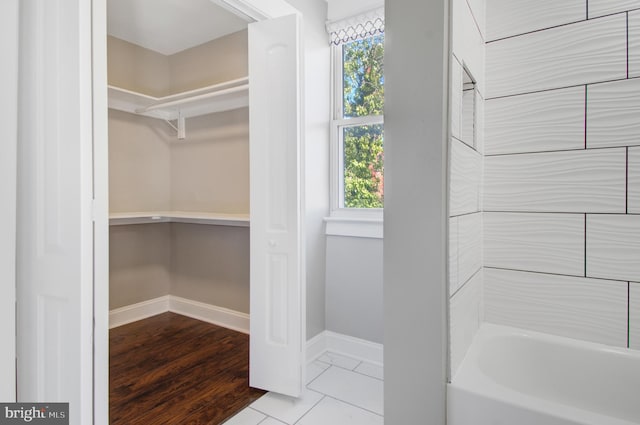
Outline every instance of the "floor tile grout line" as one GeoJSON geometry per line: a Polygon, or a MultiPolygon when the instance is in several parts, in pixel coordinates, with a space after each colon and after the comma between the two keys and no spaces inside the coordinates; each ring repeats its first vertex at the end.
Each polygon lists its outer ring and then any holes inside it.
{"type": "Polygon", "coordinates": [[[299,424],[302,419],[306,416],[315,408],[319,405],[321,401],[325,399],[328,396],[325,394],[319,393],[323,395],[313,406],[309,409],[299,418],[295,421],[293,425],[299,424]]]}
{"type": "MultiPolygon", "coordinates": [[[[314,378],[305,384],[305,388],[309,389],[310,391],[309,385],[310,385],[326,372],[326,371],[330,369],[333,365],[328,365],[330,366],[325,369],[319,374],[314,378]]],[[[312,390],[313,391],[319,392],[320,391],[312,390]]]]}
{"type": "MultiPolygon", "coordinates": [[[[305,385],[307,385],[307,386],[317,379],[325,372],[331,367],[334,366],[343,370],[355,373],[362,376],[368,377],[384,382],[384,379],[369,375],[358,371],[354,369],[349,369],[335,364],[331,364],[330,363],[329,368],[326,369],[311,381],[305,385]]],[[[371,365],[383,368],[385,366],[379,366],[373,363],[362,360],[358,366],[356,366],[356,368],[360,366],[360,364],[365,363],[371,364],[371,365]]],[[[475,275],[477,272],[473,274],[475,275]]]]}
{"type": "Polygon", "coordinates": [[[351,406],[362,410],[376,415],[382,417],[385,415],[357,405],[330,395],[325,396],[327,397],[336,400],[351,406]]]}

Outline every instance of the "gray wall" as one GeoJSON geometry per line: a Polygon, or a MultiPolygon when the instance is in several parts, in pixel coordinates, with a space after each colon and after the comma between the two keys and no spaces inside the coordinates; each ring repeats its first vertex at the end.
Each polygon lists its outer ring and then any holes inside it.
{"type": "Polygon", "coordinates": [[[444,425],[446,420],[446,400],[447,328],[446,324],[447,278],[447,156],[448,118],[449,0],[390,0],[386,4],[385,101],[384,317],[385,401],[385,422],[391,424],[417,424],[444,425]]]}
{"type": "Polygon", "coordinates": [[[249,229],[245,227],[215,226],[192,224],[171,223],[171,265],[170,269],[171,277],[170,294],[181,297],[249,314],[250,281],[249,276],[249,229]]]}
{"type": "Polygon", "coordinates": [[[150,224],[119,226],[111,226],[109,234],[110,240],[109,264],[110,282],[109,280],[110,310],[167,295],[170,288],[170,258],[171,254],[170,235],[170,223],[156,223],[150,224]]]}
{"type": "Polygon", "coordinates": [[[327,236],[326,314],[326,326],[327,330],[383,344],[383,239],[336,236],[327,236]]]}

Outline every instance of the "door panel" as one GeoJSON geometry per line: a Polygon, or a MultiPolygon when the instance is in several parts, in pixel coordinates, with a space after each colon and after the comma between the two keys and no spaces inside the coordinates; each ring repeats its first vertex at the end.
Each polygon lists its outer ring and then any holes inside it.
{"type": "Polygon", "coordinates": [[[15,279],[16,191],[17,107],[18,54],[18,22],[19,0],[3,0],[0,4],[0,49],[3,53],[3,65],[0,69],[0,136],[2,142],[0,146],[0,198],[6,203],[0,210],[0,338],[2,345],[0,352],[0,400],[15,401],[16,394],[15,387],[16,374],[15,367],[15,279]]]}
{"type": "Polygon", "coordinates": [[[18,401],[69,402],[71,424],[92,424],[93,366],[93,260],[92,175],[91,32],[91,2],[76,0],[22,0],[20,14],[20,60],[19,107],[17,265],[17,347],[18,401]]]}
{"type": "Polygon", "coordinates": [[[290,15],[255,23],[249,25],[250,120],[251,202],[251,331],[250,382],[251,386],[299,397],[302,386],[304,351],[304,274],[302,232],[302,158],[299,81],[300,77],[299,15],[290,15]]]}

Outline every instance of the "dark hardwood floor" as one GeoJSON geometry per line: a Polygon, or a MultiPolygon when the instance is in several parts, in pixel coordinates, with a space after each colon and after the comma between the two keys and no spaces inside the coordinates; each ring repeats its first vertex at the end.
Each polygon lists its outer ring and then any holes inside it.
{"type": "Polygon", "coordinates": [[[165,313],[147,319],[112,329],[110,333],[110,424],[115,425],[210,425],[219,424],[261,396],[265,392],[248,387],[249,339],[247,335],[172,313],[165,313]]]}

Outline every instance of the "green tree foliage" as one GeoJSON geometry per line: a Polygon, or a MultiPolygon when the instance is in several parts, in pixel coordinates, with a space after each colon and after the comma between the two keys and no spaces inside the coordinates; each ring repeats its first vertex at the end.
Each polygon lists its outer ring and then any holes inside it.
{"type": "MultiPolygon", "coordinates": [[[[383,208],[384,195],[383,166],[384,162],[383,147],[383,125],[377,124],[345,127],[343,131],[344,155],[344,206],[348,208],[383,208]]],[[[383,35],[343,44],[343,91],[344,95],[343,108],[345,118],[382,114],[384,105],[383,42],[383,35]]]]}

